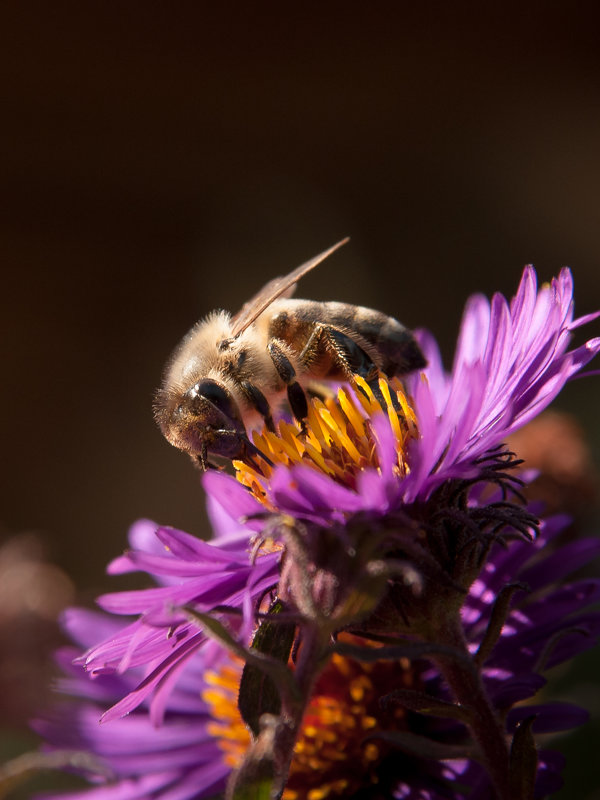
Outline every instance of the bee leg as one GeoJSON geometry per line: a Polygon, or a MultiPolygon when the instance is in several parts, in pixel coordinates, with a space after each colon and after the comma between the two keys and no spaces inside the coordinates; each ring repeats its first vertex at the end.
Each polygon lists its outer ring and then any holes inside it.
{"type": "Polygon", "coordinates": [[[207,447],[203,445],[200,453],[192,456],[192,461],[198,464],[204,473],[209,469],[217,470],[221,470],[224,468],[214,463],[209,460],[208,457],[207,447]]]}
{"type": "Polygon", "coordinates": [[[200,453],[192,457],[197,460],[202,470],[205,471],[208,469],[207,448],[203,443],[200,453]]]}
{"type": "Polygon", "coordinates": [[[273,339],[267,344],[267,349],[279,376],[286,386],[287,390],[288,401],[295,418],[303,425],[308,413],[308,406],[306,396],[303,389],[296,379],[296,372],[286,353],[283,345],[277,339],[273,339]]]}
{"type": "Polygon", "coordinates": [[[318,360],[325,350],[333,360],[335,366],[350,383],[355,383],[354,376],[358,375],[362,377],[368,385],[379,402],[385,407],[385,401],[379,387],[379,368],[370,355],[355,341],[347,334],[330,325],[318,323],[314,328],[300,356],[300,362],[308,366],[318,360]]]}
{"type": "Polygon", "coordinates": [[[245,396],[251,404],[261,415],[264,418],[267,429],[272,432],[275,432],[275,428],[270,407],[266,398],[260,389],[256,386],[248,381],[241,381],[241,387],[245,396]]]}
{"type": "Polygon", "coordinates": [[[378,377],[379,370],[372,358],[362,347],[347,334],[332,326],[317,322],[299,358],[302,364],[309,365],[313,362],[318,360],[325,350],[333,360],[336,367],[343,373],[347,380],[352,381],[354,375],[358,374],[368,382],[378,377]]]}

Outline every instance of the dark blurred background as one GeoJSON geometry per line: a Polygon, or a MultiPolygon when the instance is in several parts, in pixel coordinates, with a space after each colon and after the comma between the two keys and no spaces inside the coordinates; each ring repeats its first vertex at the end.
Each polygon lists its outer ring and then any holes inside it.
{"type": "MultiPolygon", "coordinates": [[[[1,321],[0,355],[6,379],[1,399],[2,461],[0,543],[29,554],[24,561],[55,564],[66,599],[89,603],[97,592],[126,585],[103,575],[106,562],[124,548],[128,524],[145,515],[205,536],[206,526],[198,472],[163,441],[152,419],[151,402],[169,352],[194,321],[216,307],[235,310],[266,280],[291,268],[348,234],[352,242],[304,280],[299,296],[363,303],[393,314],[412,327],[427,326],[438,336],[449,365],[464,299],[473,291],[513,293],[524,264],[533,262],[544,280],[568,263],[575,274],[578,313],[600,308],[600,54],[596,4],[539,3],[517,10],[506,5],[376,3],[357,14],[346,4],[325,4],[313,14],[304,6],[189,3],[148,2],[122,4],[11,2],[0,5],[1,321]]],[[[23,682],[14,649],[39,666],[54,638],[36,625],[13,625],[3,637],[5,697],[23,682]]],[[[596,452],[600,443],[597,411],[600,385],[593,379],[568,386],[558,405],[577,414],[596,452]]],[[[42,689],[34,673],[28,692],[0,720],[5,735],[0,755],[29,746],[24,721],[42,689]]],[[[595,729],[570,739],[569,797],[596,798],[594,779],[582,771],[595,729]]],[[[598,663],[588,659],[569,694],[594,685],[598,663]]]]}

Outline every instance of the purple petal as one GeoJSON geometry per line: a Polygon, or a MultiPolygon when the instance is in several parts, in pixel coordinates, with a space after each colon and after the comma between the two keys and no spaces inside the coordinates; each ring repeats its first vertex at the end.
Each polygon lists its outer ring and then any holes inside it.
{"type": "Polygon", "coordinates": [[[231,519],[238,520],[245,520],[244,525],[251,530],[260,531],[263,523],[256,521],[256,517],[262,517],[264,513],[264,507],[252,496],[248,490],[232,477],[222,472],[210,471],[203,476],[203,485],[207,494],[212,498],[213,514],[215,505],[220,505],[231,519]]]}
{"type": "Polygon", "coordinates": [[[318,519],[320,514],[324,514],[333,520],[344,521],[344,514],[358,512],[362,507],[362,499],[353,491],[330,479],[329,477],[307,467],[296,466],[289,469],[281,467],[276,469],[271,480],[271,496],[276,505],[284,512],[313,516],[318,519]]]}
{"type": "Polygon", "coordinates": [[[530,586],[533,591],[565,577],[600,555],[600,539],[587,538],[575,541],[561,547],[553,554],[544,558],[520,573],[519,578],[530,586]]]}

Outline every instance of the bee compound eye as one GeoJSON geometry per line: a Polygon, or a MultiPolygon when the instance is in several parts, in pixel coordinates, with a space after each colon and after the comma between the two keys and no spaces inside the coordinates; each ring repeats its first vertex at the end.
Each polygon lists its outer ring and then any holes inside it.
{"type": "Polygon", "coordinates": [[[188,392],[188,396],[190,400],[190,404],[193,410],[197,409],[201,414],[201,409],[206,406],[206,401],[212,404],[222,414],[230,420],[236,420],[239,416],[233,399],[230,394],[225,388],[215,381],[211,380],[203,380],[194,385],[188,392]]]}

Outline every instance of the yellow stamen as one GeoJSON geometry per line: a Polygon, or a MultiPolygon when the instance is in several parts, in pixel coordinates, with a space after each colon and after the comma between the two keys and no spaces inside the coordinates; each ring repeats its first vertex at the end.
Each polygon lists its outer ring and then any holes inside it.
{"type": "Polygon", "coordinates": [[[322,455],[322,452],[320,448],[318,449],[311,444],[305,443],[306,452],[312,459],[321,470],[322,471],[330,475],[335,475],[334,471],[331,467],[326,464],[325,460],[322,455]]]}
{"type": "Polygon", "coordinates": [[[389,384],[381,378],[379,380],[379,386],[387,406],[387,415],[397,440],[398,445],[402,450],[403,441],[404,437],[400,425],[397,411],[396,411],[392,402],[389,385],[389,384]]]}
{"type": "MultiPolygon", "coordinates": [[[[409,473],[405,457],[408,441],[419,437],[416,418],[399,381],[380,378],[376,390],[359,376],[355,376],[355,389],[340,388],[337,393],[323,400],[316,398],[309,400],[307,417],[303,426],[281,420],[275,433],[266,429],[252,432],[252,440],[256,448],[273,466],[282,465],[288,467],[299,464],[311,468],[328,476],[345,486],[355,488],[359,473],[368,468],[379,469],[377,446],[370,422],[374,417],[383,415],[387,417],[396,446],[397,458],[395,469],[400,478],[409,473]]],[[[256,453],[245,462],[235,461],[234,465],[239,481],[249,488],[259,501],[270,507],[268,487],[274,467],[256,453]]]]}
{"type": "Polygon", "coordinates": [[[314,398],[309,404],[309,410],[307,418],[307,428],[313,432],[320,445],[325,441],[326,446],[330,440],[327,428],[324,424],[318,412],[323,406],[323,402],[318,398],[314,398]]]}
{"type": "Polygon", "coordinates": [[[334,437],[342,447],[343,446],[357,465],[360,460],[360,455],[357,449],[348,436],[347,437],[345,426],[341,420],[340,423],[328,409],[322,409],[320,413],[322,418],[331,431],[334,437]]]}
{"type": "Polygon", "coordinates": [[[340,406],[353,428],[356,434],[361,438],[365,436],[365,427],[362,419],[358,413],[355,407],[346,393],[340,388],[337,395],[340,406]]]}
{"type": "Polygon", "coordinates": [[[380,406],[376,400],[371,388],[361,376],[356,375],[355,380],[357,384],[362,391],[357,393],[358,398],[366,412],[371,416],[375,411],[380,410],[380,406]]]}
{"type": "Polygon", "coordinates": [[[298,428],[282,420],[279,424],[279,430],[283,438],[290,444],[294,451],[294,459],[299,460],[305,451],[305,447],[298,434],[298,428]]]}

